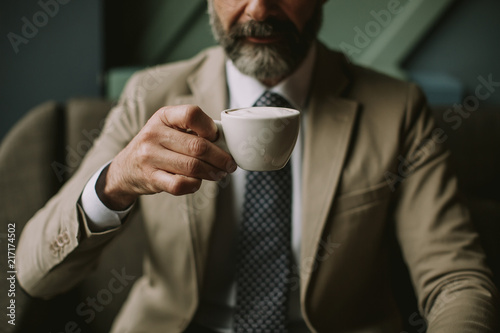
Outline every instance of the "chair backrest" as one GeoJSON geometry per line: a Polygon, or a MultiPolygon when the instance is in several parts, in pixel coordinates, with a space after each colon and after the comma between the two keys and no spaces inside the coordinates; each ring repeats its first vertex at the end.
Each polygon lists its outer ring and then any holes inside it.
{"type": "MultiPolygon", "coordinates": [[[[111,102],[98,99],[73,99],[62,105],[52,102],[45,103],[30,111],[5,137],[0,146],[0,224],[3,228],[0,232],[0,242],[5,244],[8,225],[14,225],[17,240],[26,222],[59,190],[62,185],[76,170],[102,128],[103,120],[112,106],[111,102]]],[[[113,240],[101,255],[100,262],[94,273],[83,281],[79,286],[70,292],[48,301],[33,299],[16,286],[16,326],[9,325],[5,320],[0,323],[1,332],[56,332],[65,331],[67,326],[75,325],[85,332],[108,332],[112,322],[127,295],[132,283],[126,286],[118,293],[112,293],[108,286],[111,279],[125,269],[126,275],[138,277],[142,274],[142,260],[144,248],[144,231],[137,213],[128,227],[113,240]],[[89,298],[96,298],[99,306],[95,309],[87,303],[89,298]]],[[[1,297],[0,306],[5,309],[8,305],[9,299],[1,297]]],[[[6,279],[0,281],[0,289],[8,291],[6,279]]],[[[2,262],[7,262],[7,251],[1,251],[2,262]]]]}

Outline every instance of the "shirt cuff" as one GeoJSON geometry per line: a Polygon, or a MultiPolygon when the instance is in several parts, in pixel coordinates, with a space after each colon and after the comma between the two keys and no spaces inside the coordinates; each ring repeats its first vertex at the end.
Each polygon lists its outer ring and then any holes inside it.
{"type": "Polygon", "coordinates": [[[111,210],[102,203],[97,194],[95,188],[97,181],[103,169],[109,165],[108,163],[100,168],[90,179],[87,183],[83,191],[80,199],[82,208],[87,218],[87,223],[90,230],[94,232],[100,232],[121,226],[122,220],[130,211],[133,207],[133,205],[124,210],[120,211],[111,210]]]}

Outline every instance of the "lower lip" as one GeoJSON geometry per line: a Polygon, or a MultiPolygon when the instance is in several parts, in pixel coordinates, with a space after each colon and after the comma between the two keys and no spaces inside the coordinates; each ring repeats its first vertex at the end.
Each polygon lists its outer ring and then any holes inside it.
{"type": "Polygon", "coordinates": [[[280,40],[280,37],[278,36],[275,36],[271,37],[247,37],[247,40],[250,42],[260,44],[267,44],[276,42],[280,40]]]}

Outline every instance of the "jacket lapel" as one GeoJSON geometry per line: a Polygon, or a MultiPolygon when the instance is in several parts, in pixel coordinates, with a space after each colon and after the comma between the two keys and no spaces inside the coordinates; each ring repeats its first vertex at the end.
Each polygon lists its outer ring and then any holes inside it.
{"type": "Polygon", "coordinates": [[[320,44],[313,82],[310,104],[307,115],[307,127],[305,135],[303,171],[303,198],[302,231],[300,271],[305,273],[301,275],[301,301],[304,315],[306,313],[304,306],[311,276],[316,265],[316,258],[324,226],[337,189],[342,169],[348,148],[357,113],[358,103],[341,97],[342,91],[348,86],[349,80],[345,72],[345,58],[340,54],[330,52],[320,44]]]}
{"type": "Polygon", "coordinates": [[[214,119],[220,120],[220,112],[227,108],[228,101],[228,97],[225,67],[225,55],[222,48],[215,48],[210,50],[205,61],[198,71],[192,74],[188,79],[188,84],[192,92],[193,103],[201,107],[202,110],[214,119]]]}
{"type": "MultiPolygon", "coordinates": [[[[221,111],[227,108],[227,86],[225,78],[225,56],[222,48],[214,48],[209,51],[205,59],[199,69],[190,76],[187,81],[191,92],[191,94],[176,97],[173,101],[174,104],[193,104],[198,106],[213,119],[220,120],[220,115],[221,111]]],[[[201,288],[207,256],[209,249],[209,241],[215,218],[216,199],[219,188],[218,183],[210,181],[203,181],[202,186],[195,194],[185,196],[188,214],[189,227],[192,238],[192,242],[198,286],[201,288]]]]}

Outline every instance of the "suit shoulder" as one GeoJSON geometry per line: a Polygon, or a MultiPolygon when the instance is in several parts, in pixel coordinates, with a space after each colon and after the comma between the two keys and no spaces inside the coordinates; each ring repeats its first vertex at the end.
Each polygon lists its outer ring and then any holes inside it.
{"type": "Polygon", "coordinates": [[[343,53],[331,50],[326,50],[327,59],[337,64],[338,72],[345,76],[347,83],[342,93],[343,97],[350,100],[356,101],[360,106],[366,116],[382,119],[390,118],[395,119],[411,119],[417,117],[419,113],[427,108],[427,102],[425,96],[419,87],[414,83],[395,78],[371,68],[369,68],[350,62],[343,53]]]}
{"type": "Polygon", "coordinates": [[[351,79],[351,89],[359,93],[368,93],[371,95],[375,95],[387,97],[391,100],[403,102],[407,100],[409,90],[416,88],[415,84],[404,80],[393,77],[373,69],[353,64],[347,64],[351,79]]]}
{"type": "Polygon", "coordinates": [[[346,62],[345,66],[350,82],[346,94],[352,98],[368,105],[375,102],[384,106],[385,110],[397,110],[402,111],[407,109],[411,105],[421,107],[427,103],[426,98],[420,87],[416,84],[412,82],[390,76],[374,69],[351,63],[346,62]]]}
{"type": "Polygon", "coordinates": [[[146,68],[137,72],[132,76],[127,85],[133,90],[135,88],[147,86],[147,82],[155,83],[163,88],[163,90],[169,90],[173,89],[181,94],[187,90],[187,81],[188,77],[208,60],[215,58],[219,58],[223,59],[224,55],[224,51],[218,45],[210,48],[206,49],[189,59],[164,64],[146,68]]]}
{"type": "MultiPolygon", "coordinates": [[[[341,52],[327,48],[326,46],[320,43],[319,52],[321,63],[325,66],[336,68],[331,72],[337,75],[341,75],[345,77],[347,82],[344,92],[344,97],[362,102],[383,101],[396,105],[404,104],[415,95],[423,96],[417,86],[413,83],[393,77],[378,71],[352,62],[341,52]]],[[[324,75],[322,81],[326,82],[336,78],[325,78],[324,75]]]]}

